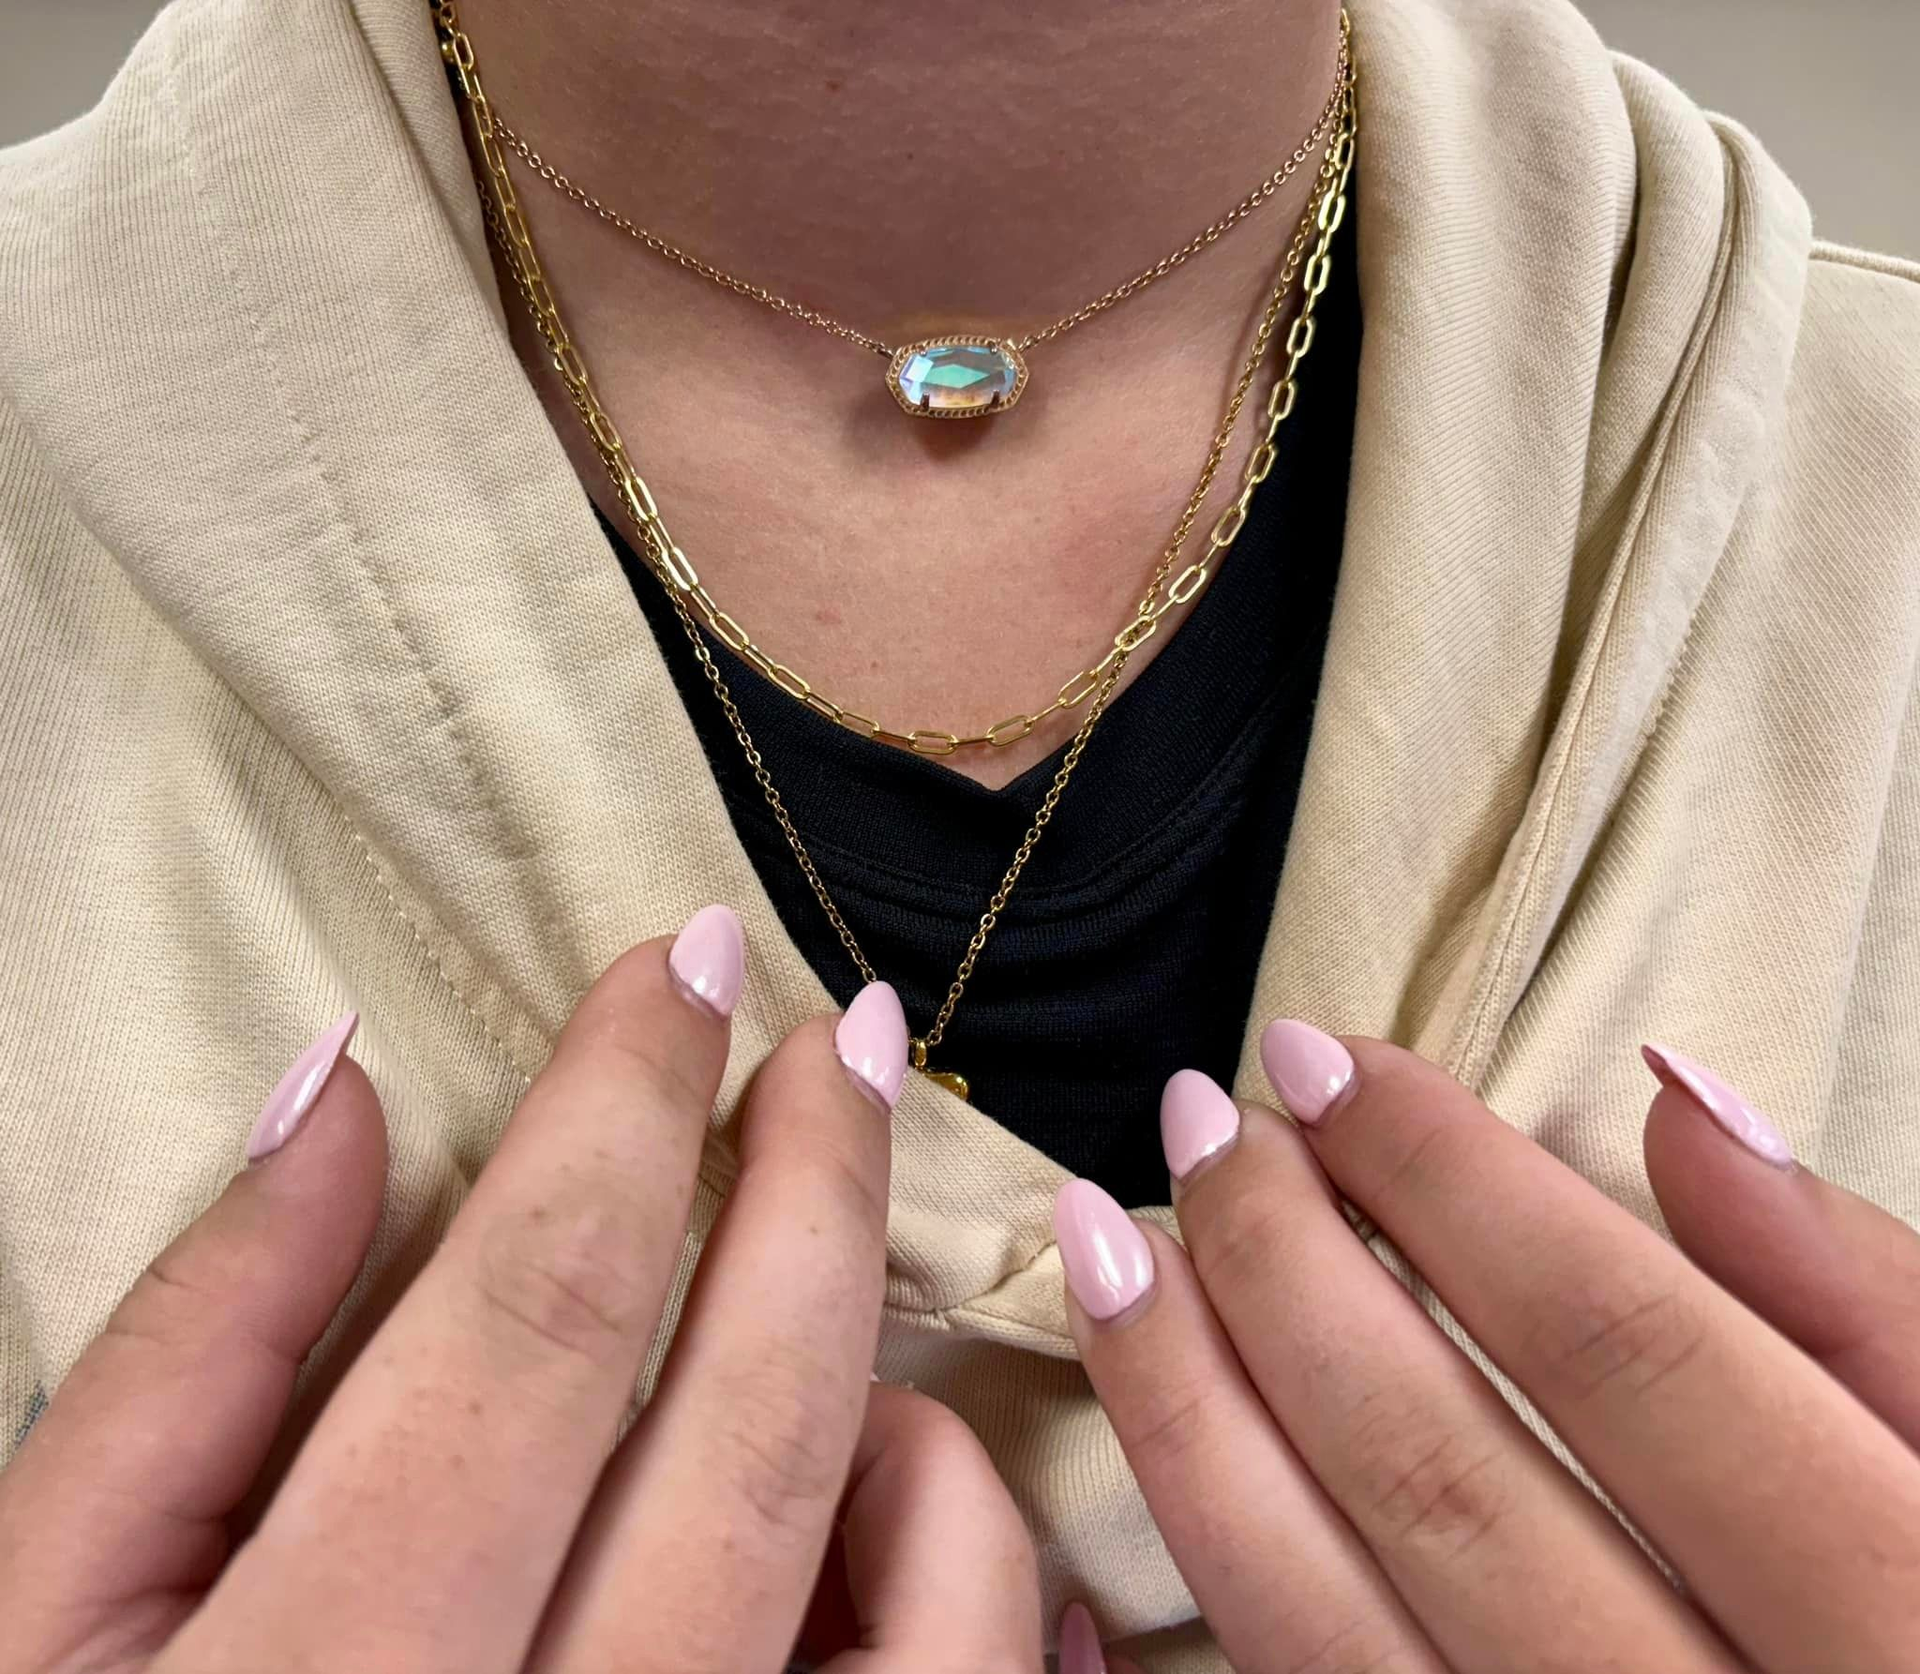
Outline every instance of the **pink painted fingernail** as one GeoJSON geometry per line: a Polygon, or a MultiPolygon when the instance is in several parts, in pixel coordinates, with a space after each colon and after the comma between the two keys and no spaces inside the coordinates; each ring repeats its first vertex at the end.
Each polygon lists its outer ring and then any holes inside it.
{"type": "Polygon", "coordinates": [[[269,1096],[248,1137],[245,1157],[249,1164],[258,1162],[276,1152],[290,1139],[317,1100],[341,1054],[356,1031],[359,1018],[357,1011],[348,1011],[311,1044],[288,1069],[269,1096]]]}
{"type": "Polygon", "coordinates": [[[1277,1093],[1297,1122],[1308,1126],[1318,1124],[1351,1083],[1355,1067],[1351,1055],[1337,1039],[1301,1020],[1283,1019],[1270,1023],[1262,1036],[1261,1053],[1264,1066],[1277,1093]]]}
{"type": "Polygon", "coordinates": [[[1161,1136],[1169,1171],[1176,1180],[1182,1180],[1202,1162],[1232,1144],[1240,1132],[1240,1111],[1230,1096],[1212,1079],[1199,1071],[1184,1069],[1175,1073],[1164,1087],[1160,1107],[1161,1136]]]}
{"type": "Polygon", "coordinates": [[[839,1058],[859,1085],[874,1096],[890,1112],[898,1098],[908,1066],[909,1040],[903,1011],[895,990],[885,982],[872,982],[860,991],[841,1018],[835,1030],[835,1045],[839,1058]]]}
{"type": "Polygon", "coordinates": [[[1102,1647],[1093,1618],[1084,1605],[1077,1602],[1067,1605],[1059,1630],[1058,1674],[1106,1674],[1107,1668],[1102,1647]]]}
{"type": "Polygon", "coordinates": [[[1792,1169],[1795,1161],[1791,1146],[1782,1133],[1769,1120],[1716,1075],[1696,1061],[1667,1048],[1647,1043],[1641,1047],[1643,1059],[1663,1085],[1684,1091],[1724,1131],[1751,1152],[1777,1168],[1792,1169]]]}
{"type": "Polygon", "coordinates": [[[1152,1251],[1139,1227],[1107,1192],[1090,1181],[1074,1178],[1061,1187],[1054,1206],[1054,1227],[1070,1289],[1083,1310],[1095,1320],[1109,1320],[1133,1305],[1151,1289],[1155,1277],[1152,1251]]]}
{"type": "Polygon", "coordinates": [[[688,921],[674,941],[668,955],[669,971],[683,991],[723,1019],[730,1017],[741,995],[744,973],[743,929],[737,915],[729,906],[716,904],[703,908],[688,921]]]}

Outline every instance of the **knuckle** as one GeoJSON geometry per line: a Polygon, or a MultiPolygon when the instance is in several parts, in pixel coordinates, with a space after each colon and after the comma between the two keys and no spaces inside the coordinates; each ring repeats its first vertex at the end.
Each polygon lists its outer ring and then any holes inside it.
{"type": "Polygon", "coordinates": [[[1209,1295],[1264,1294],[1274,1265],[1298,1216],[1297,1205],[1287,1194],[1266,1189],[1263,1180],[1251,1177],[1219,1180],[1219,1189],[1199,1213],[1188,1215],[1188,1243],[1195,1270],[1209,1295]]]}
{"type": "Polygon", "coordinates": [[[1438,1177],[1448,1172],[1455,1145],[1461,1141],[1460,1130],[1432,1120],[1419,1126],[1408,1138],[1404,1148],[1386,1164],[1377,1183],[1368,1190],[1369,1205],[1378,1221],[1392,1219],[1396,1205],[1406,1201],[1414,1205],[1430,1202],[1436,1192],[1450,1189],[1438,1177]]]}
{"type": "Polygon", "coordinates": [[[908,1410],[907,1441],[915,1452],[937,1461],[970,1466],[977,1464],[991,1470],[984,1447],[971,1427],[957,1413],[934,1398],[914,1391],[902,1391],[908,1410]]]}
{"type": "Polygon", "coordinates": [[[1211,1408],[1210,1391],[1199,1383],[1174,1381],[1153,1389],[1142,1398],[1129,1423],[1128,1451],[1136,1461],[1136,1467],[1152,1474],[1182,1474],[1207,1431],[1211,1408]]]}
{"type": "Polygon", "coordinates": [[[758,1361],[721,1378],[714,1400],[722,1479],[747,1515],[741,1543],[763,1551],[778,1551],[811,1537],[839,1500],[852,1454],[847,1414],[836,1410],[834,1392],[840,1384],[827,1365],[797,1344],[768,1349],[758,1361]]]}
{"type": "Polygon", "coordinates": [[[184,1259],[176,1245],[153,1257],[106,1323],[103,1335],[146,1341],[159,1347],[177,1348],[203,1340],[226,1320],[228,1313],[222,1285],[201,1272],[195,1263],[184,1259]]]}
{"type": "Polygon", "coordinates": [[[627,1084],[636,1087],[644,1100],[655,1107],[704,1114],[711,1110],[714,1092],[700,1072],[691,1053],[685,1049],[686,1035],[676,1030],[627,1028],[603,1030],[594,1040],[591,1049],[597,1061],[595,1068],[604,1072],[611,1085],[627,1084]]]}
{"type": "Polygon", "coordinates": [[[1673,1286],[1614,1283],[1601,1284],[1573,1304],[1547,1307],[1533,1326],[1530,1346],[1552,1385],[1576,1402],[1588,1401],[1610,1390],[1639,1398],[1684,1368],[1704,1347],[1708,1327],[1699,1310],[1673,1286]]]}
{"type": "Polygon", "coordinates": [[[599,1186],[575,1191],[560,1201],[512,1209],[496,1217],[479,1241],[475,1288],[482,1312],[502,1335],[526,1339],[538,1353],[602,1363],[627,1353],[649,1319],[656,1300],[637,1256],[640,1231],[635,1206],[618,1193],[599,1186]]]}
{"type": "Polygon", "coordinates": [[[189,1262],[182,1259],[177,1248],[171,1247],[157,1254],[148,1264],[136,1282],[134,1292],[142,1297],[150,1311],[163,1314],[178,1313],[189,1319],[199,1315],[214,1298],[206,1278],[189,1262]]]}
{"type": "Polygon", "coordinates": [[[1397,1403],[1382,1403],[1360,1416],[1353,1441],[1361,1498],[1370,1521],[1388,1543],[1427,1550],[1445,1562],[1458,1559],[1490,1535],[1505,1518],[1508,1508],[1498,1449],[1457,1432],[1410,1421],[1407,1411],[1397,1403]]]}

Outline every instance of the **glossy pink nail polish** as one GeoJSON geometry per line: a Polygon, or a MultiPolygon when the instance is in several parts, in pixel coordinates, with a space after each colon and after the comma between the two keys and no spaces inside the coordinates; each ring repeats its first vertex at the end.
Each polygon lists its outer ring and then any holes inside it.
{"type": "Polygon", "coordinates": [[[872,982],[862,989],[844,1013],[835,1030],[835,1046],[840,1059],[857,1083],[872,1093],[889,1112],[896,1104],[909,1063],[909,1040],[903,1011],[895,990],[885,982],[872,982]]]}
{"type": "Polygon", "coordinates": [[[1155,1281],[1152,1251],[1140,1229],[1110,1195],[1090,1181],[1074,1179],[1059,1189],[1054,1210],[1054,1227],[1070,1289],[1083,1310],[1093,1319],[1105,1321],[1119,1315],[1147,1294],[1155,1281]]]}
{"type": "Polygon", "coordinates": [[[1093,1618],[1084,1605],[1077,1602],[1068,1605],[1061,1622],[1059,1637],[1058,1666],[1059,1674],[1106,1674],[1107,1668],[1102,1647],[1093,1618]]]}
{"type": "Polygon", "coordinates": [[[1176,1180],[1185,1179],[1199,1164],[1232,1144],[1239,1135],[1241,1115],[1232,1098],[1212,1079],[1199,1071],[1184,1069],[1175,1073],[1165,1086],[1159,1108],[1163,1148],[1170,1173],[1176,1180]]]}
{"type": "Polygon", "coordinates": [[[245,1152],[248,1163],[256,1163],[273,1154],[290,1139],[317,1100],[341,1054],[356,1031],[359,1018],[357,1011],[348,1011],[311,1044],[289,1068],[269,1096],[249,1135],[245,1152]]]}
{"type": "Polygon", "coordinates": [[[1790,1143],[1769,1120],[1716,1075],[1696,1061],[1662,1046],[1647,1044],[1641,1047],[1643,1059],[1662,1084],[1685,1092],[1722,1129],[1745,1148],[1777,1168],[1792,1169],[1795,1161],[1790,1143]]]}
{"type": "Polygon", "coordinates": [[[1261,1054],[1267,1074],[1288,1111],[1304,1126],[1319,1123],[1351,1083],[1355,1067],[1351,1055],[1337,1039],[1301,1020],[1283,1019],[1269,1024],[1262,1037],[1261,1054]]]}
{"type": "Polygon", "coordinates": [[[668,955],[669,970],[682,991],[724,1019],[730,1017],[741,995],[744,975],[744,939],[740,919],[730,907],[716,904],[703,908],[688,921],[674,941],[668,955]]]}

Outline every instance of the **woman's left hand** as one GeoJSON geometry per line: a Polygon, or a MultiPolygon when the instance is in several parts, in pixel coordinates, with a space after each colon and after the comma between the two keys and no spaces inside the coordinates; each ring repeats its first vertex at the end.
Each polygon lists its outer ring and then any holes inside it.
{"type": "Polygon", "coordinates": [[[1552,1670],[1912,1674],[1920,1655],[1920,1238],[1887,1214],[1798,1167],[1772,1125],[1699,1065],[1649,1048],[1660,1082],[1644,1134],[1648,1174],[1678,1248],[1505,1123],[1444,1073],[1394,1047],[1278,1022],[1266,1032],[1264,1059],[1297,1127],[1185,1071],[1168,1086],[1162,1121],[1186,1247],[1129,1219],[1096,1187],[1077,1181],[1062,1191],[1057,1217],[1081,1355],[1179,1567],[1234,1667],[1246,1674],[1374,1670],[1531,1674],[1552,1670]],[[1678,1590],[1349,1228],[1341,1197],[1375,1222],[1682,1580],[1678,1590]]]}

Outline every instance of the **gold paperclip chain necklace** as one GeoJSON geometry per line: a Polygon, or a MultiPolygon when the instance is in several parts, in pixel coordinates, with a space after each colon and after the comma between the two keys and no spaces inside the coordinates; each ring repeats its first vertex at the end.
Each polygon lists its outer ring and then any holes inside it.
{"type": "MultiPolygon", "coordinates": [[[[1338,130],[1323,159],[1313,194],[1277,280],[1193,493],[1138,612],[1106,658],[1085,676],[1090,684],[1067,708],[1091,698],[1087,714],[969,942],[947,993],[929,1029],[912,1040],[913,1067],[964,1099],[969,1089],[964,1075],[928,1068],[928,1053],[939,1045],[990,936],[1053,814],[1130,658],[1168,611],[1193,599],[1244,526],[1253,492],[1274,466],[1276,433],[1295,408],[1298,368],[1314,341],[1314,308],[1329,279],[1331,241],[1345,217],[1357,126],[1348,19],[1342,12],[1342,75],[1336,103],[1338,130]],[[1302,303],[1285,340],[1287,363],[1265,401],[1266,434],[1249,458],[1238,497],[1215,526],[1205,558],[1184,570],[1162,603],[1160,593],[1216,474],[1292,289],[1307,240],[1317,230],[1318,242],[1305,267],[1302,303]]],[[[497,122],[479,77],[472,41],[460,27],[453,0],[434,0],[433,13],[454,87],[467,108],[486,169],[485,218],[660,584],[665,588],[684,632],[796,862],[864,982],[880,980],[827,889],[753,739],[695,617],[696,610],[722,641],[744,655],[751,642],[712,597],[666,528],[653,494],[634,468],[613,422],[601,404],[578,348],[565,325],[538,259],[512,181],[497,122]]],[[[827,718],[845,723],[846,711],[787,682],[795,676],[760,653],[746,660],[827,718]]]]}

